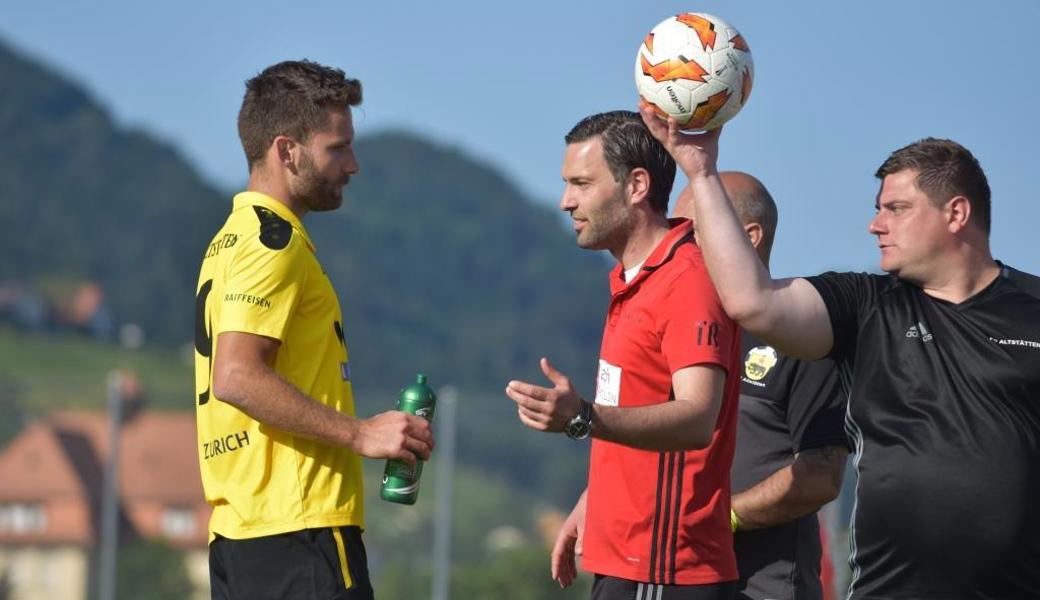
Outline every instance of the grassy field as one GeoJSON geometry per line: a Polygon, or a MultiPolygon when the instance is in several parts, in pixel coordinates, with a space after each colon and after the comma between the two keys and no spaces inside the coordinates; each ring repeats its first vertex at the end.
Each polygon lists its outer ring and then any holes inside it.
{"type": "Polygon", "coordinates": [[[0,331],[0,403],[10,402],[12,398],[27,411],[38,414],[54,408],[82,408],[101,407],[105,405],[107,373],[114,369],[133,370],[143,385],[149,405],[155,408],[192,410],[194,384],[191,354],[160,350],[126,350],[114,344],[106,344],[81,338],[65,336],[57,337],[16,334],[9,331],[0,331]]]}

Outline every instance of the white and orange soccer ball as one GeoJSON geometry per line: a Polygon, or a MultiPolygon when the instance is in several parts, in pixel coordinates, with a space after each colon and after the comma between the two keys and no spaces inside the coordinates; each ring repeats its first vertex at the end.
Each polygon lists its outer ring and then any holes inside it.
{"type": "Polygon", "coordinates": [[[717,17],[702,13],[684,13],[664,20],[654,27],[639,48],[635,66],[636,87],[641,97],[655,106],[657,113],[664,118],[674,116],[682,128],[688,130],[708,130],[717,128],[737,114],[747,101],[753,83],[753,63],[748,45],[737,30],[717,17]]]}

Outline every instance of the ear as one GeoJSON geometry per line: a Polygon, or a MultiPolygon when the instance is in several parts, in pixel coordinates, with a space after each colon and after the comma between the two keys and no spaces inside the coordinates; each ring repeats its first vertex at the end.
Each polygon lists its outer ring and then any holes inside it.
{"type": "Polygon", "coordinates": [[[946,203],[945,213],[948,220],[948,228],[951,233],[958,233],[967,227],[970,221],[971,213],[971,205],[969,199],[963,196],[955,196],[946,203]]]}
{"type": "Polygon", "coordinates": [[[753,222],[744,225],[744,229],[748,236],[753,247],[757,249],[763,240],[764,232],[761,224],[753,222]]]}
{"type": "Polygon", "coordinates": [[[626,185],[631,204],[634,205],[646,201],[650,190],[650,173],[644,168],[638,167],[630,171],[626,185]]]}
{"type": "Polygon", "coordinates": [[[295,174],[296,172],[296,155],[298,147],[296,143],[290,138],[286,136],[277,136],[273,141],[272,146],[277,163],[295,174]]]}

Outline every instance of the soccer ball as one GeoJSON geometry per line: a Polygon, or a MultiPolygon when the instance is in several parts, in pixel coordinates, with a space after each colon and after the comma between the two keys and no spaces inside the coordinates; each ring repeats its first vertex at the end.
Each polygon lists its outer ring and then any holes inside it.
{"type": "Polygon", "coordinates": [[[688,130],[708,130],[717,128],[737,114],[746,102],[751,90],[753,78],[753,65],[749,47],[738,31],[717,17],[702,13],[684,13],[664,20],[654,27],[646,37],[637,54],[635,66],[636,87],[641,97],[655,106],[655,111],[663,118],[674,116],[682,128],[688,130]]]}

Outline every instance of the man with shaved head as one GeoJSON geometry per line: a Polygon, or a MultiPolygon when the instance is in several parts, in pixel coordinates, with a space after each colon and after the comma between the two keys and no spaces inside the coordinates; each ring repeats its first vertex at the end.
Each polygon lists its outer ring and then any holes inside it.
{"type": "MultiPolygon", "coordinates": [[[[843,422],[845,405],[833,361],[803,361],[788,357],[746,331],[742,336],[742,365],[737,444],[731,474],[733,495],[731,517],[739,576],[738,599],[822,599],[820,578],[821,546],[816,511],[839,494],[848,448],[843,422]]],[[[720,176],[734,209],[763,265],[767,270],[778,220],[775,202],[760,181],[744,172],[722,172],[720,176]]],[[[679,195],[673,216],[693,218],[693,196],[689,186],[679,195]]]]}

